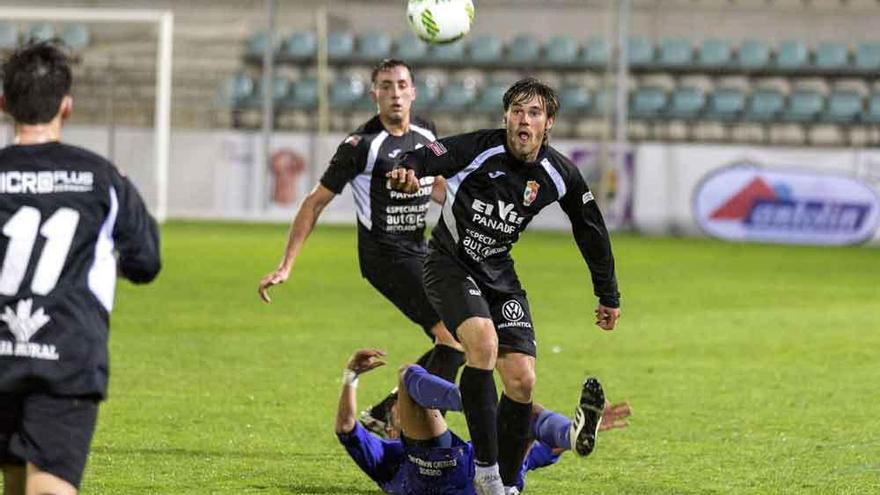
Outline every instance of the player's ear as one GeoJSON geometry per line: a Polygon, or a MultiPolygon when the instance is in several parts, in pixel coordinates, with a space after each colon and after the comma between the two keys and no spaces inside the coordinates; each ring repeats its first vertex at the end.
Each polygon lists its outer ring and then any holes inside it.
{"type": "Polygon", "coordinates": [[[549,132],[552,128],[555,122],[555,118],[554,117],[550,117],[547,119],[546,126],[546,132],[549,132]]]}
{"type": "Polygon", "coordinates": [[[375,87],[375,85],[371,85],[371,87],[369,93],[370,97],[373,102],[373,103],[377,103],[377,93],[375,87]]]}
{"type": "Polygon", "coordinates": [[[62,100],[60,107],[60,115],[62,120],[66,120],[72,115],[73,107],[73,99],[71,95],[65,95],[62,100]]]}

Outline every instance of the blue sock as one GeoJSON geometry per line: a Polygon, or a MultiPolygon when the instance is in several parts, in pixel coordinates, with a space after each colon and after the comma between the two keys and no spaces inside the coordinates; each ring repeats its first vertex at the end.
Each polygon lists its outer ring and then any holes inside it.
{"type": "Polygon", "coordinates": [[[423,407],[430,409],[434,409],[458,411],[462,411],[462,404],[460,391],[456,385],[429,373],[419,365],[412,365],[406,371],[404,377],[404,385],[409,396],[417,403],[423,407]]]}
{"type": "Polygon", "coordinates": [[[532,425],[532,435],[539,441],[553,448],[563,448],[567,450],[571,449],[569,433],[571,422],[569,418],[555,412],[544,409],[534,421],[532,425]]]}

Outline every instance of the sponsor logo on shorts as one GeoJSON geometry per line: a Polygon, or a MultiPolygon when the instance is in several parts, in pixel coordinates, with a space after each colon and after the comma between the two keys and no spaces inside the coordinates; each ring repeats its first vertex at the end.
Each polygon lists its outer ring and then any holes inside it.
{"type": "Polygon", "coordinates": [[[521,320],[524,316],[524,311],[522,307],[518,301],[513,299],[504,303],[502,307],[502,314],[507,320],[512,321],[517,321],[521,320]]]}
{"type": "Polygon", "coordinates": [[[473,284],[473,288],[470,288],[468,291],[470,295],[475,296],[482,296],[482,293],[474,279],[470,276],[467,276],[467,279],[473,284]]]}

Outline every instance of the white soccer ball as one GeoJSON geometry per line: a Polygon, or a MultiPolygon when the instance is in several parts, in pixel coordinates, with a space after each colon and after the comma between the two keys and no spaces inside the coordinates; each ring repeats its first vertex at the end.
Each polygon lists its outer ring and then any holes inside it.
{"type": "Polygon", "coordinates": [[[422,40],[429,43],[439,44],[455,42],[469,33],[474,17],[474,8],[472,0],[409,0],[407,8],[407,18],[412,31],[422,40]]]}

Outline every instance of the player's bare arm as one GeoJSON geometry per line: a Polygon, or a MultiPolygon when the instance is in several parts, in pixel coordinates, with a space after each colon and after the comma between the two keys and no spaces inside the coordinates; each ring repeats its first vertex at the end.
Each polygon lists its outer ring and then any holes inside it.
{"type": "Polygon", "coordinates": [[[613,308],[598,304],[598,305],[595,311],[596,316],[596,320],[595,324],[604,330],[609,331],[614,329],[617,321],[620,317],[621,313],[619,308],[613,308]]]}
{"type": "Polygon", "coordinates": [[[282,260],[277,268],[263,277],[260,282],[258,292],[262,300],[267,303],[272,303],[268,291],[270,287],[280,284],[286,281],[298,255],[308,237],[312,231],[322,211],[335,197],[335,193],[319,183],[306,197],[293,220],[282,260]]]}
{"type": "Polygon", "coordinates": [[[436,176],[433,184],[431,196],[432,200],[436,203],[442,205],[444,204],[446,197],[446,179],[441,176],[436,176]]]}
{"type": "Polygon", "coordinates": [[[385,355],[384,351],[377,349],[361,349],[354,352],[348,361],[343,371],[343,382],[335,422],[335,431],[339,434],[349,433],[354,429],[357,418],[357,396],[356,392],[358,376],[387,364],[382,359],[385,355]]]}

